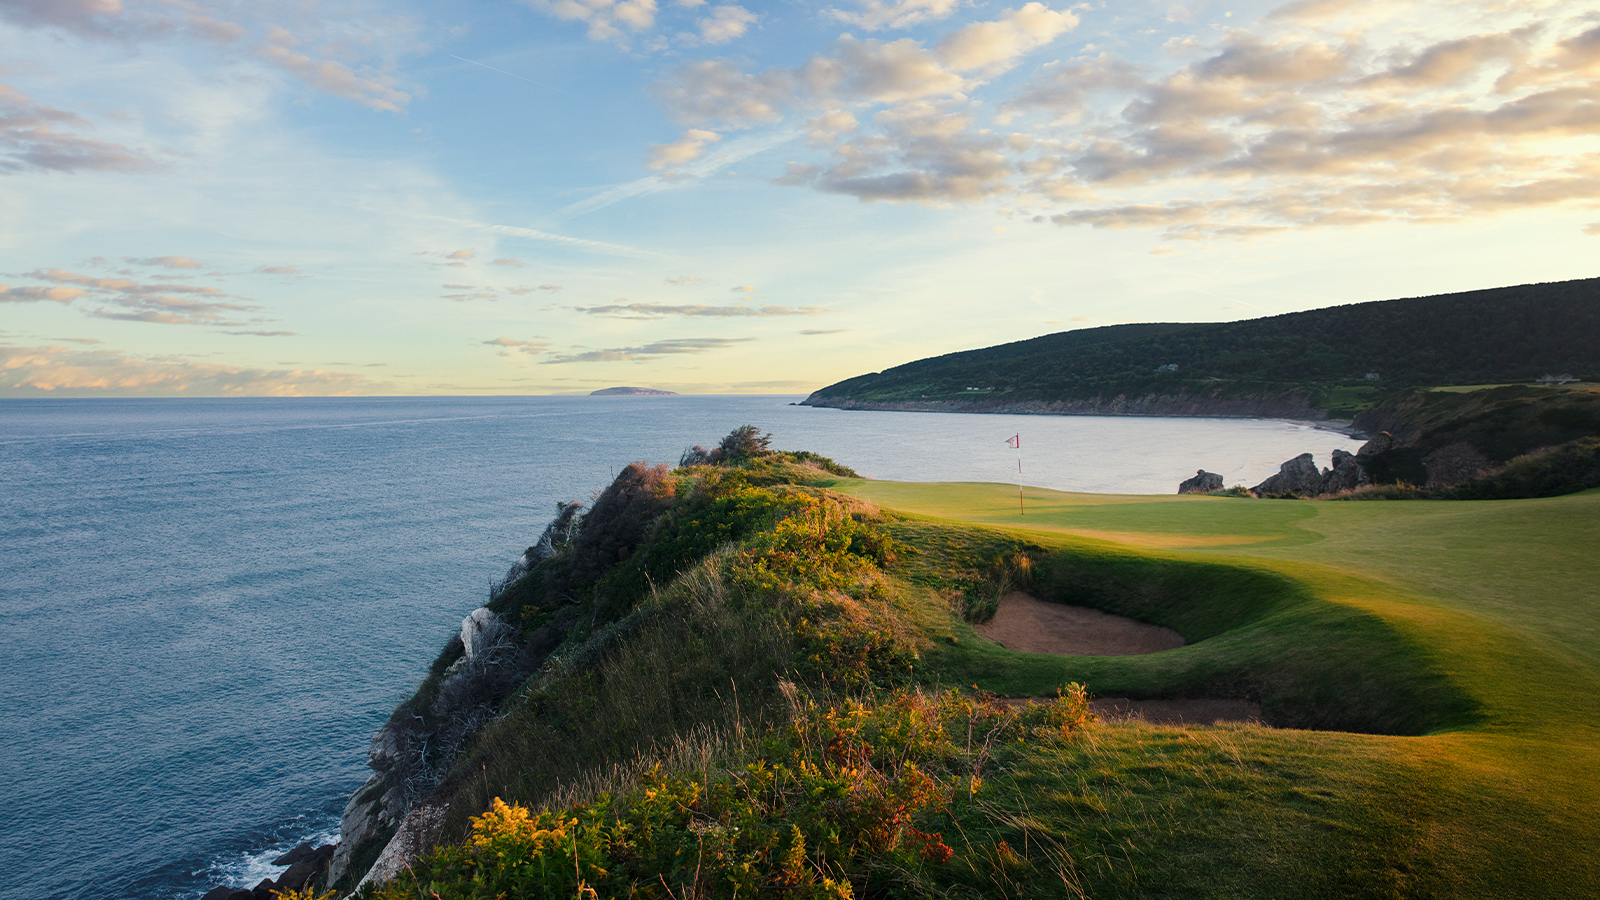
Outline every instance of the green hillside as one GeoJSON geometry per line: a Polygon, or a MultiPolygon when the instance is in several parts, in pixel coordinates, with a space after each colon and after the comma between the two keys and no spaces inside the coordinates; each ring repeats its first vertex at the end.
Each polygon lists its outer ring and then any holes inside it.
{"type": "Polygon", "coordinates": [[[1122,325],[1079,330],[920,360],[842,381],[817,391],[806,402],[814,406],[953,403],[989,410],[1008,404],[1154,395],[1219,400],[1252,396],[1297,395],[1313,408],[1349,414],[1380,392],[1419,386],[1529,382],[1548,374],[1569,374],[1587,381],[1600,379],[1600,278],[1414,298],[1369,302],[1230,323],[1122,325]]]}
{"type": "MultiPolygon", "coordinates": [[[[507,630],[468,664],[456,639],[386,729],[413,749],[369,794],[413,791],[415,807],[439,810],[436,826],[407,845],[408,861],[356,893],[369,898],[616,897],[899,897],[1536,898],[1600,893],[1592,857],[1599,840],[1600,607],[1597,600],[1600,491],[1546,499],[1441,503],[1284,503],[1195,496],[1078,495],[1028,488],[1025,517],[1008,485],[869,482],[817,456],[729,443],[708,453],[688,453],[680,468],[629,466],[576,524],[564,506],[547,554],[489,604],[507,630]],[[1178,630],[1185,646],[1142,656],[1053,656],[1009,651],[974,630],[1003,594],[1021,587],[1045,601],[1085,606],[1178,630]],[[1267,723],[1188,727],[1092,719],[1087,693],[1138,698],[1233,698],[1259,703],[1267,723]]],[[[374,837],[342,889],[369,864],[393,830],[374,837]]]]}

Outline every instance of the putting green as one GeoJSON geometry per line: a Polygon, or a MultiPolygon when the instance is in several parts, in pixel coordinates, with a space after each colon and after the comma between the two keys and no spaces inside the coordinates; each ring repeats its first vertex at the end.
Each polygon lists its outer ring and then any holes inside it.
{"type": "MultiPolygon", "coordinates": [[[[1408,834],[1390,865],[1412,873],[1381,890],[1364,880],[1356,895],[1600,896],[1600,636],[1600,491],[1540,500],[1464,502],[1311,502],[1202,497],[1086,495],[1027,488],[1021,514],[1014,485],[846,481],[835,489],[892,510],[935,519],[998,527],[1066,552],[1116,554],[1167,562],[1200,561],[1287,578],[1307,592],[1323,624],[1306,626],[1304,654],[1322,653],[1332,609],[1373,617],[1479,710],[1470,723],[1410,737],[1282,730],[1232,732],[1229,740],[1269,756],[1305,755],[1329,795],[1342,797],[1333,820],[1353,859],[1386,828],[1408,834]],[[1415,872],[1402,858],[1415,855],[1415,872]]],[[[1008,679],[1029,669],[1088,678],[1146,677],[1156,685],[1170,660],[1249,651],[1244,637],[1224,635],[1136,663],[1032,657],[990,649],[960,651],[1008,679]]],[[[1240,798],[1257,815],[1287,822],[1290,806],[1240,798]]],[[[1275,623],[1277,639],[1293,638],[1298,625],[1288,619],[1275,623]]]]}

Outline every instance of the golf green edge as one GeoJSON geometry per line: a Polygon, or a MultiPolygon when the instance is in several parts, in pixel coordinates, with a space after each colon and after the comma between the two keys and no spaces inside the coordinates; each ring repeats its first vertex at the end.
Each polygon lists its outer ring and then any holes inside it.
{"type": "Polygon", "coordinates": [[[1600,614],[1600,491],[1541,500],[1350,504],[1220,498],[1083,495],[1028,488],[1019,513],[1015,485],[905,483],[846,480],[833,488],[909,517],[1003,530],[1051,553],[1034,590],[1043,599],[1084,605],[1175,628],[1192,642],[1178,649],[1140,657],[1057,657],[1006,652],[958,622],[925,653],[930,678],[1025,696],[1073,679],[1104,696],[1163,697],[1241,695],[1259,700],[1273,728],[1239,726],[1191,730],[1147,725],[1104,729],[1074,757],[1013,774],[1019,796],[1037,797],[1041,819],[1075,818],[1088,835],[1081,847],[1121,846],[1127,865],[1101,854],[1080,861],[1084,890],[1128,896],[1331,896],[1600,897],[1595,851],[1600,848],[1600,646],[1590,639],[1600,614]]]}

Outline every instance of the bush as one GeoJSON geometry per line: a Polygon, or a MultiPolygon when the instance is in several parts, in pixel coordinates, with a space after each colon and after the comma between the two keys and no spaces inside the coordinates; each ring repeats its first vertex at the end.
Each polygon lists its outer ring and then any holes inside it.
{"type": "Polygon", "coordinates": [[[416,896],[554,898],[600,896],[650,898],[779,895],[796,899],[912,894],[925,872],[958,862],[974,869],[1006,863],[1009,847],[956,838],[979,833],[961,825],[962,817],[983,819],[984,776],[1031,743],[1070,740],[1094,723],[1082,685],[1067,685],[1053,700],[1018,708],[990,696],[903,690],[875,698],[818,703],[792,684],[784,686],[791,719],[727,755],[715,769],[669,771],[655,765],[618,793],[561,809],[536,811],[495,798],[485,813],[472,819],[469,839],[434,851],[372,895],[379,900],[399,900],[416,896]]]}

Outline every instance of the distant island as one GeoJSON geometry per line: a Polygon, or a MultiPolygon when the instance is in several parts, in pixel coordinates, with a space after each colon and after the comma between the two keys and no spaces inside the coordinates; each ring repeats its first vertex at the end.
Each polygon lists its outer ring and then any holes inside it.
{"type": "Polygon", "coordinates": [[[591,392],[590,396],[677,396],[676,392],[638,387],[621,386],[602,389],[591,392]]]}

